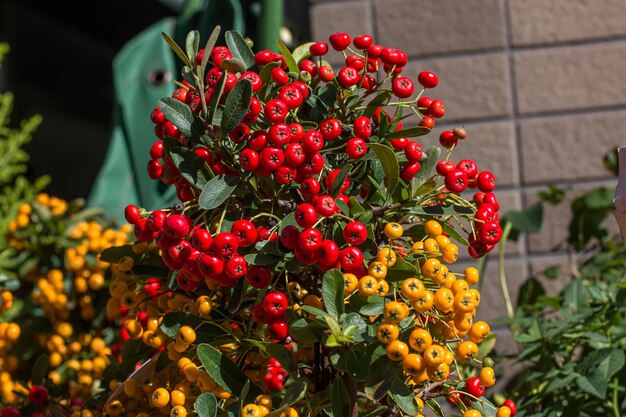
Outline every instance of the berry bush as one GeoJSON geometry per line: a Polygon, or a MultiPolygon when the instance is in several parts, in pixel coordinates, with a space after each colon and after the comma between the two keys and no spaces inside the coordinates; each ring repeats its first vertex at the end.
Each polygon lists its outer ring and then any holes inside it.
{"type": "Polygon", "coordinates": [[[106,415],[184,415],[303,416],[420,416],[424,406],[443,416],[438,400],[446,399],[466,417],[516,415],[516,405],[510,400],[498,408],[482,396],[494,382],[493,360],[484,357],[493,342],[488,323],[474,319],[481,295],[473,286],[480,280],[476,267],[454,272],[460,246],[467,246],[468,255],[477,259],[492,250],[501,237],[494,175],[471,160],[451,161],[452,150],[469,135],[462,127],[442,133],[438,145],[425,146],[413,139],[427,134],[446,111],[443,101],[426,95],[440,82],[434,73],[423,71],[415,80],[401,74],[408,58],[403,51],[375,44],[370,35],[333,34],[326,42],[304,44],[291,52],[278,41],[279,54],[267,50],[253,53],[248,41],[232,30],[225,34],[226,46],[216,46],[218,27],[199,50],[199,32],[189,32],[184,49],[163,35],[185,66],[173,95],[162,99],[151,115],[157,139],[151,149],[147,175],[175,188],[179,201],[172,207],[148,210],[129,204],[125,213],[139,243],[149,244],[141,255],[128,246],[103,252],[104,261],[133,263],[113,276],[114,299],[128,309],[119,317],[130,340],[143,354],[122,357],[112,385],[119,385],[103,408],[106,415]],[[343,54],[346,64],[336,72],[324,59],[330,48],[343,54]],[[129,360],[140,366],[133,375],[123,374],[129,360]],[[472,201],[460,194],[473,189],[472,201]]]}

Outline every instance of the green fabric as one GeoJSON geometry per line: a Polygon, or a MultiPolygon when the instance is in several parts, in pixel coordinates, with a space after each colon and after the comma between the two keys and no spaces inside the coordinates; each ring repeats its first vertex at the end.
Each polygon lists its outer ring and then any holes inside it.
{"type": "Polygon", "coordinates": [[[111,217],[123,222],[123,209],[128,204],[133,203],[151,210],[171,205],[176,201],[174,187],[166,187],[159,181],[151,180],[147,175],[147,164],[150,158],[148,152],[156,138],[149,116],[159,99],[172,93],[174,86],[170,81],[157,86],[149,83],[149,75],[156,70],[165,70],[175,79],[179,79],[180,67],[175,56],[161,36],[162,31],[175,38],[180,45],[184,45],[184,37],[189,30],[200,29],[205,41],[215,25],[220,24],[224,30],[232,28],[241,32],[245,29],[242,8],[238,0],[218,0],[205,2],[192,0],[179,19],[168,18],[155,23],[126,44],[114,59],[113,68],[116,103],[111,139],[103,166],[94,184],[89,199],[89,205],[105,208],[111,217]]]}

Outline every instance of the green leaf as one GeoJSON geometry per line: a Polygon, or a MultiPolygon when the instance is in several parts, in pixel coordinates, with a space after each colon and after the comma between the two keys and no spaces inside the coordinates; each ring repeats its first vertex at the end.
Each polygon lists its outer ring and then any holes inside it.
{"type": "Polygon", "coordinates": [[[428,405],[435,414],[438,417],[446,417],[445,413],[442,408],[439,404],[436,399],[432,398],[426,401],[426,405],[428,405]]]}
{"type": "Polygon", "coordinates": [[[421,216],[442,216],[455,215],[468,216],[474,214],[474,210],[468,207],[456,205],[443,206],[435,205],[437,206],[415,207],[404,207],[400,209],[400,211],[415,214],[421,216]]]}
{"type": "Polygon", "coordinates": [[[169,35],[164,32],[161,33],[161,34],[170,47],[178,57],[182,60],[185,65],[191,68],[193,67],[192,63],[180,47],[169,35]]]}
{"type": "Polygon", "coordinates": [[[199,207],[207,210],[219,207],[222,203],[228,199],[238,185],[240,181],[239,177],[220,175],[208,181],[202,191],[199,198],[199,207]]]}
{"type": "Polygon", "coordinates": [[[378,407],[371,409],[368,410],[363,413],[359,413],[359,417],[373,417],[382,415],[389,408],[386,406],[378,406],[378,407]]]}
{"type": "Polygon", "coordinates": [[[375,97],[368,103],[366,108],[363,113],[364,116],[371,118],[375,110],[379,107],[383,106],[387,101],[391,99],[392,95],[391,91],[384,91],[375,97]]]}
{"type": "Polygon", "coordinates": [[[49,358],[47,354],[43,354],[38,357],[33,366],[31,374],[31,382],[34,384],[43,384],[44,381],[48,372],[49,362],[49,358]]]}
{"type": "Polygon", "coordinates": [[[386,145],[375,143],[370,143],[369,146],[376,154],[380,161],[385,175],[387,192],[390,196],[397,186],[399,181],[399,174],[400,170],[397,158],[393,150],[386,145]]]}
{"type": "Polygon", "coordinates": [[[165,97],[159,100],[158,107],[163,113],[167,120],[169,120],[173,125],[177,127],[184,136],[191,137],[192,135],[192,126],[197,118],[186,104],[178,100],[171,97],[165,97]]]}
{"type": "Polygon", "coordinates": [[[310,50],[310,46],[314,44],[314,42],[309,42],[304,44],[300,45],[294,49],[292,55],[296,64],[300,64],[301,61],[310,57],[311,55],[310,50]]]}
{"type": "Polygon", "coordinates": [[[336,177],[332,185],[331,192],[331,197],[336,197],[339,193],[344,181],[352,169],[352,165],[350,164],[342,167],[339,173],[336,177]]]}
{"type": "Polygon", "coordinates": [[[181,176],[197,189],[202,190],[206,184],[214,175],[204,160],[194,152],[188,148],[182,146],[176,139],[166,138],[163,142],[166,154],[180,172],[181,176]]]}
{"type": "Polygon", "coordinates": [[[198,316],[183,312],[171,312],[165,314],[161,323],[160,328],[167,337],[175,337],[179,328],[183,325],[187,325],[195,329],[196,329],[197,338],[195,343],[210,343],[216,340],[230,337],[230,334],[222,327],[210,321],[204,320],[198,316]]]}
{"type": "Polygon", "coordinates": [[[411,188],[413,191],[413,197],[417,197],[417,192],[421,186],[425,183],[431,175],[432,170],[436,165],[439,160],[441,152],[441,148],[437,146],[432,146],[425,152],[420,161],[420,169],[417,173],[413,179],[411,183],[411,188]]]}
{"type": "Polygon", "coordinates": [[[217,25],[213,30],[206,43],[204,48],[204,52],[200,67],[200,75],[203,80],[205,75],[207,65],[210,57],[210,53],[217,41],[221,30],[221,26],[217,25]]]}
{"type": "Polygon", "coordinates": [[[241,306],[247,289],[248,281],[244,279],[239,279],[233,288],[231,295],[229,298],[228,306],[227,309],[230,314],[234,314],[238,311],[241,306]]]}
{"type": "Polygon", "coordinates": [[[345,361],[348,375],[355,381],[365,381],[369,373],[369,369],[371,358],[365,351],[355,350],[351,350],[345,353],[346,357],[345,361]]]}
{"type": "Polygon", "coordinates": [[[409,278],[417,276],[417,268],[412,264],[408,262],[404,259],[402,257],[398,256],[395,263],[393,267],[389,268],[388,269],[386,280],[390,282],[395,282],[409,278]]]}
{"type": "Polygon", "coordinates": [[[625,356],[624,351],[618,348],[607,348],[593,352],[588,356],[579,364],[578,369],[581,374],[577,379],[577,383],[579,387],[586,392],[601,399],[605,399],[608,382],[611,378],[624,367],[625,361],[625,356]]]}
{"type": "Polygon", "coordinates": [[[104,250],[100,253],[99,258],[101,261],[109,263],[117,263],[122,257],[127,256],[131,257],[135,260],[138,260],[138,256],[133,252],[132,245],[128,245],[118,246],[111,247],[104,250]]]}
{"type": "Polygon", "coordinates": [[[414,399],[414,394],[406,385],[402,380],[396,379],[392,385],[389,391],[390,396],[399,408],[406,413],[412,415],[417,414],[419,410],[416,403],[414,399]]]}
{"type": "Polygon", "coordinates": [[[432,130],[423,126],[414,127],[395,131],[394,131],[385,136],[387,139],[404,138],[416,137],[426,135],[432,130]]]}
{"type": "Polygon", "coordinates": [[[291,384],[286,390],[285,394],[280,404],[279,409],[283,409],[292,405],[301,400],[306,395],[307,389],[307,383],[299,378],[291,384]]]}
{"type": "Polygon", "coordinates": [[[217,384],[225,390],[235,395],[239,395],[243,389],[246,382],[249,381],[247,377],[243,372],[231,359],[224,355],[218,350],[212,346],[207,344],[200,344],[197,349],[198,356],[205,369],[217,384]]]}
{"type": "Polygon", "coordinates": [[[264,65],[259,74],[263,82],[263,85],[266,85],[271,79],[271,73],[273,69],[278,67],[282,64],[278,61],[274,61],[264,65]]]}
{"type": "Polygon", "coordinates": [[[236,58],[229,58],[222,61],[220,65],[220,69],[236,74],[237,73],[242,73],[246,71],[245,65],[240,59],[236,58]]]}
{"type": "Polygon", "coordinates": [[[283,56],[284,57],[290,72],[299,73],[299,69],[297,64],[293,56],[286,46],[279,40],[278,41],[277,39],[276,44],[280,52],[283,56]]]}
{"type": "Polygon", "coordinates": [[[219,103],[223,92],[227,77],[227,71],[224,71],[213,91],[211,97],[211,99],[208,105],[208,115],[207,119],[210,125],[216,125],[216,116],[219,103]]]}
{"type": "Polygon", "coordinates": [[[233,56],[243,62],[246,70],[252,68],[255,64],[254,59],[254,55],[248,44],[242,36],[238,32],[234,31],[227,31],[225,34],[226,43],[233,56]]]}
{"type": "Polygon", "coordinates": [[[291,377],[296,378],[298,377],[298,364],[294,357],[289,350],[282,345],[273,343],[267,346],[266,351],[271,357],[276,359],[283,367],[287,371],[291,377]]]}
{"type": "Polygon", "coordinates": [[[195,62],[195,58],[198,52],[199,46],[200,36],[200,32],[197,30],[191,30],[187,35],[185,44],[187,56],[190,62],[195,62]]]}
{"type": "Polygon", "coordinates": [[[199,395],[196,399],[194,403],[194,409],[199,417],[217,417],[217,401],[215,396],[211,393],[206,392],[199,395]]]}
{"type": "Polygon", "coordinates": [[[466,238],[465,238],[461,235],[459,233],[456,229],[451,226],[446,222],[441,223],[443,231],[445,232],[452,238],[458,242],[465,246],[469,246],[469,243],[466,238]]]}
{"type": "Polygon", "coordinates": [[[322,291],[324,306],[327,312],[333,317],[338,318],[345,311],[344,298],[344,281],[343,274],[336,268],[325,273],[323,277],[322,287],[322,291]]]}
{"type": "Polygon", "coordinates": [[[233,88],[226,99],[221,122],[222,135],[225,136],[241,122],[249,108],[252,92],[252,86],[249,80],[244,78],[238,81],[233,88]]]}
{"type": "Polygon", "coordinates": [[[338,378],[333,381],[331,388],[331,408],[333,417],[343,417],[349,415],[348,409],[350,404],[349,396],[346,388],[344,382],[338,378]]]}
{"type": "Polygon", "coordinates": [[[532,206],[522,211],[510,211],[505,215],[505,220],[510,222],[515,231],[531,233],[540,231],[543,221],[543,206],[541,203],[537,203],[532,206]]]}
{"type": "Polygon", "coordinates": [[[269,265],[273,265],[279,262],[281,259],[280,257],[268,254],[262,253],[251,253],[243,256],[249,264],[254,265],[261,265],[265,266],[269,265]]]}

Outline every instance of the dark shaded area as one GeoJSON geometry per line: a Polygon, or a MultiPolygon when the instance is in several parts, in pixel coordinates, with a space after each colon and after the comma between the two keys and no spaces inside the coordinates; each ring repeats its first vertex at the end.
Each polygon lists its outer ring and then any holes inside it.
{"type": "Polygon", "coordinates": [[[43,123],[29,147],[32,157],[28,174],[33,177],[45,174],[52,174],[53,181],[50,187],[50,192],[66,198],[86,196],[97,173],[107,148],[113,99],[111,62],[117,51],[132,37],[155,21],[172,14],[166,7],[152,0],[115,0],[97,3],[87,2],[51,2],[43,0],[1,0],[0,5],[1,27],[1,40],[10,42],[11,50],[3,67],[4,74],[0,89],[14,92],[16,99],[13,122],[37,113],[43,115],[43,123]]]}

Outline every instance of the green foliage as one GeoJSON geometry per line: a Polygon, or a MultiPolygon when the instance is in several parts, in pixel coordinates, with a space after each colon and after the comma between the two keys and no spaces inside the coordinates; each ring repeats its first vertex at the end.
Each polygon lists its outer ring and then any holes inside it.
{"type": "MultiPolygon", "coordinates": [[[[551,280],[564,275],[571,279],[557,296],[549,296],[538,277],[530,277],[521,288],[516,312],[513,319],[506,319],[522,352],[515,358],[529,365],[526,370],[515,378],[517,383],[513,391],[518,399],[519,416],[586,416],[609,415],[617,417],[626,413],[626,371],[624,367],[626,344],[626,266],[626,251],[621,243],[616,243],[601,223],[612,211],[612,189],[598,188],[574,200],[572,204],[573,219],[570,225],[569,243],[575,249],[587,249],[586,253],[580,255],[582,262],[572,268],[572,272],[552,267],[543,272],[544,277],[551,280]]],[[[515,221],[520,230],[533,231],[535,227],[525,227],[534,216],[528,214],[524,220],[507,215],[507,219],[515,221]]],[[[554,197],[555,188],[548,192],[554,197]]]]}

